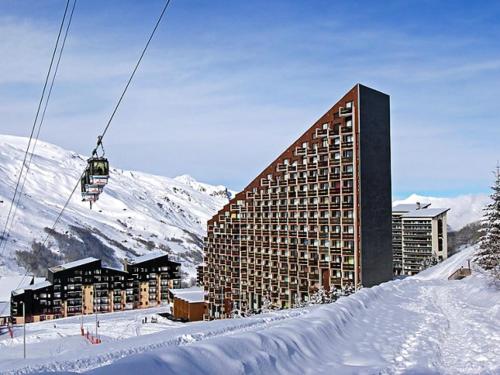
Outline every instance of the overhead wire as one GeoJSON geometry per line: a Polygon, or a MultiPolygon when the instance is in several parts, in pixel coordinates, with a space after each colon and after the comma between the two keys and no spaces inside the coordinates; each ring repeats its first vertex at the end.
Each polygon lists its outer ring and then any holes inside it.
{"type": "MultiPolygon", "coordinates": [[[[19,191],[11,220],[11,227],[14,223],[15,219],[18,207],[19,207],[22,196],[27,178],[29,173],[32,161],[37,145],[39,137],[44,121],[46,112],[50,99],[59,67],[69,31],[73,17],[74,11],[76,6],[77,0],[74,0],[73,3],[66,27],[65,32],[61,46],[59,50],[58,58],[55,67],[54,71],[46,98],[40,121],[39,120],[37,131],[34,140],[33,148],[32,148],[28,162],[26,166],[26,171],[19,191]]],[[[3,244],[3,249],[4,251],[7,245],[7,241],[6,240],[3,244]]],[[[0,253],[2,252],[1,243],[0,245],[0,253]]],[[[7,233],[9,230],[7,228],[7,233]]]]}
{"type": "Polygon", "coordinates": [[[153,29],[139,58],[119,99],[115,106],[113,111],[104,129],[99,138],[97,148],[102,140],[106,134],[123,99],[127,91],[144,56],[149,46],[151,41],[155,34],[157,29],[161,22],[167,9],[171,2],[171,0],[167,0],[153,29]]]}
{"type": "Polygon", "coordinates": [[[45,80],[41,96],[38,105],[34,121],[32,127],[27,147],[25,152],[24,157],[16,184],[16,185],[7,216],[4,228],[1,236],[0,237],[0,247],[6,240],[8,225],[13,211],[13,207],[18,193],[21,180],[26,163],[28,155],[31,145],[36,126],[47,87],[50,75],[59,43],[69,6],[71,0],[67,0],[62,20],[59,29],[58,34],[54,48],[52,54],[51,59],[45,80]]]}
{"type": "MultiPolygon", "coordinates": [[[[99,137],[98,135],[98,141],[96,146],[92,153],[95,154],[99,146],[102,146],[102,140],[106,134],[123,99],[148,48],[151,41],[155,34],[157,29],[161,22],[172,0],[167,0],[154,27],[138,60],[116,105],[103,131],[99,137]]],[[[85,170],[76,182],[70,194],[62,208],[58,214],[51,228],[47,232],[45,239],[41,243],[43,249],[47,242],[69,204],[81,180],[85,174],[85,170]]],[[[70,0],[68,0],[64,16],[65,18],[66,14],[70,0]]],[[[27,276],[27,270],[23,279],[27,276]]],[[[21,281],[16,289],[17,289],[22,282],[21,281]]],[[[34,131],[33,127],[32,134],[34,131]]],[[[26,159],[27,152],[25,156],[26,159]]],[[[38,118],[38,111],[37,116],[38,118]]]]}
{"type": "MultiPolygon", "coordinates": [[[[92,156],[96,154],[99,147],[102,146],[102,140],[106,134],[123,99],[130,85],[151,42],[172,0],[167,0],[148,39],[132,72],[120,96],[102,133],[98,137],[97,145],[92,152],[92,156]]],[[[52,227],[48,232],[42,244],[44,247],[48,240],[69,204],[81,180],[85,174],[85,170],[80,176],[61,210],[58,215],[52,227]]]]}

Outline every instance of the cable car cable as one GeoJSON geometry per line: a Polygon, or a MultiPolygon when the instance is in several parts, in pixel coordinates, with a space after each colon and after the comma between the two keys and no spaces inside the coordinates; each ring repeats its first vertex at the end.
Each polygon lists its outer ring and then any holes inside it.
{"type": "MultiPolygon", "coordinates": [[[[17,201],[14,207],[13,215],[12,216],[9,227],[13,225],[20,202],[24,189],[25,185],[30,169],[32,161],[36,148],[41,130],[45,117],[46,112],[53,88],[54,84],[58,71],[60,63],[66,42],[66,41],[71,24],[77,0],[74,0],[73,4],[66,28],[61,47],[59,50],[58,58],[51,81],[46,99],[42,113],[41,119],[39,123],[36,135],[34,139],[34,144],[30,154],[29,160],[26,166],[26,171],[24,175],[23,181],[17,197],[17,201]]],[[[6,240],[3,244],[5,249],[7,242],[6,240]]],[[[1,243],[0,245],[0,253],[1,251],[1,243]]],[[[9,228],[7,232],[10,230],[9,228]]]]}
{"type": "Polygon", "coordinates": [[[172,0],[167,0],[163,9],[152,31],[142,52],[137,62],[127,83],[113,111],[102,133],[98,138],[97,147],[93,150],[95,151],[102,142],[102,140],[106,134],[117,111],[127,91],[130,84],[133,79],[138,68],[148,48],[151,41],[155,34],[158,27],[161,22],[164,15],[171,1],[172,0]]]}
{"type": "Polygon", "coordinates": [[[24,168],[26,164],[27,158],[33,137],[43,101],[45,93],[54,61],[54,60],[59,43],[67,13],[69,6],[70,0],[67,0],[63,16],[56,41],[56,43],[53,50],[49,67],[45,80],[42,92],[31,131],[30,136],[21,167],[14,192],[2,235],[0,237],[0,246],[6,241],[7,228],[19,187],[24,168]]]}
{"type": "MultiPolygon", "coordinates": [[[[106,134],[117,111],[140,64],[161,21],[171,1],[172,0],[167,0],[154,27],[138,60],[116,105],[101,135],[98,136],[97,144],[92,153],[92,155],[96,155],[98,147],[102,145],[102,139],[106,134]]],[[[77,181],[64,205],[58,215],[55,221],[41,245],[45,246],[50,236],[50,232],[54,230],[71,200],[71,199],[78,187],[87,170],[87,168],[80,176],[77,181]]]]}
{"type": "Polygon", "coordinates": [[[50,230],[47,231],[47,235],[42,243],[43,248],[46,244],[50,236],[50,233],[54,230],[58,223],[63,213],[69,204],[71,200],[71,199],[78,187],[80,183],[81,178],[84,176],[85,172],[82,173],[82,174],[75,185],[70,195],[66,201],[63,207],[59,213],[50,230]]]}

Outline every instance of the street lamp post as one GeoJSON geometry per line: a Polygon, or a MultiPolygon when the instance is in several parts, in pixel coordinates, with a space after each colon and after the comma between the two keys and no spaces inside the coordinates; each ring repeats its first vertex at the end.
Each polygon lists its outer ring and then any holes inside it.
{"type": "Polygon", "coordinates": [[[26,303],[22,302],[23,310],[23,358],[26,359],[26,317],[25,304],[26,303]]]}

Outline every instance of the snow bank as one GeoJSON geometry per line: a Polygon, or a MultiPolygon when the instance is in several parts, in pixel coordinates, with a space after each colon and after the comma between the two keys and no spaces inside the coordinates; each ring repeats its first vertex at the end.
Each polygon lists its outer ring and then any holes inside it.
{"type": "Polygon", "coordinates": [[[467,249],[428,271],[426,277],[411,277],[364,289],[352,296],[342,298],[334,304],[280,311],[248,318],[186,324],[157,333],[118,341],[109,340],[100,345],[81,348],[46,359],[40,358],[27,361],[3,361],[0,349],[0,370],[15,373],[49,371],[85,371],[91,374],[153,374],[157,373],[184,374],[392,374],[400,373],[424,374],[465,374],[498,373],[500,369],[500,318],[499,293],[479,274],[457,281],[447,281],[448,271],[467,259],[474,250],[467,249]]]}
{"type": "Polygon", "coordinates": [[[127,358],[110,365],[90,371],[91,374],[119,373],[124,374],[150,373],[195,374],[301,374],[308,373],[343,374],[396,373],[400,372],[421,373],[478,373],[484,371],[500,370],[498,342],[498,314],[491,302],[496,292],[485,291],[481,281],[471,278],[468,283],[455,282],[453,287],[462,286],[452,293],[445,284],[453,282],[440,281],[431,288],[427,283],[415,279],[389,283],[373,288],[362,290],[355,296],[343,299],[332,305],[318,307],[301,316],[248,331],[187,344],[164,350],[158,350],[127,358]],[[482,305],[465,304],[470,294],[480,292],[482,305]],[[470,316],[463,309],[470,310],[470,316]],[[469,348],[475,349],[471,354],[469,348]]]}

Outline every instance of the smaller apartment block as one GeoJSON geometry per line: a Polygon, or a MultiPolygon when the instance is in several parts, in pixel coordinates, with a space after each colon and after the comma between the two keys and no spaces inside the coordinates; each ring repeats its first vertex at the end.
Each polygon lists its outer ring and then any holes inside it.
{"type": "Polygon", "coordinates": [[[430,204],[425,204],[417,203],[415,204],[401,204],[393,207],[392,216],[393,250],[393,266],[395,275],[414,275],[421,271],[434,262],[438,262],[447,258],[447,216],[448,208],[429,208],[430,204]]]}
{"type": "Polygon", "coordinates": [[[17,323],[23,323],[23,303],[25,307],[26,321],[31,322],[84,314],[101,313],[118,311],[156,306],[169,301],[168,288],[180,287],[180,264],[168,260],[168,255],[161,253],[152,253],[135,259],[125,261],[125,270],[120,270],[102,266],[101,260],[94,258],[87,258],[50,268],[48,272],[48,280],[13,291],[11,298],[11,315],[17,323]]]}

